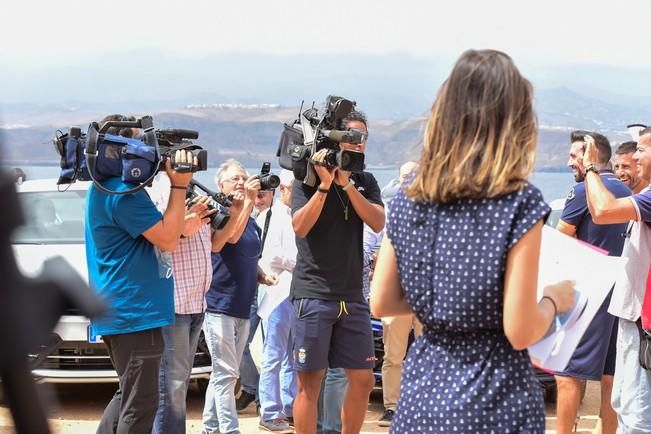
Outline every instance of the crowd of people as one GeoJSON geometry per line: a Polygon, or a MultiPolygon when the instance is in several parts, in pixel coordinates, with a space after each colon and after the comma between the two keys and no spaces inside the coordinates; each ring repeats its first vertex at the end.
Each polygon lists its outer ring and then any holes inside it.
{"type": "MultiPolygon", "coordinates": [[[[276,191],[262,191],[259,176],[249,174],[241,163],[230,158],[217,169],[214,185],[233,200],[228,210],[215,209],[204,196],[185,201],[192,174],[176,172],[170,162],[150,190],[113,196],[91,186],[87,196],[86,247],[90,283],[110,305],[106,314],[91,321],[92,333],[102,336],[119,378],[119,388],[103,414],[97,433],[185,433],[186,396],[199,333],[203,331],[213,364],[203,410],[203,433],[239,434],[238,411],[256,403],[260,431],[305,434],[360,433],[375,382],[372,370],[376,363],[370,314],[382,319],[384,338],[382,385],[385,412],[377,423],[396,433],[545,433],[543,396],[526,349],[546,335],[556,316],[573,308],[576,282],[565,280],[546,286],[538,298],[538,268],[543,224],[550,211],[539,190],[527,180],[533,168],[537,136],[532,87],[506,54],[492,50],[468,50],[460,58],[437,94],[425,129],[421,159],[402,164],[397,181],[383,190],[396,196],[385,206],[377,181],[370,172],[353,173],[323,164],[326,150],[316,151],[311,160],[319,181],[312,187],[283,169],[276,191]],[[248,348],[259,328],[264,340],[258,371],[248,348]],[[210,229],[211,214],[227,210],[230,219],[219,229],[210,229]],[[415,340],[406,354],[412,330],[415,340]]],[[[640,362],[639,348],[644,326],[640,321],[651,261],[651,170],[651,128],[642,131],[638,141],[620,144],[612,160],[609,139],[595,131],[571,132],[568,163],[577,182],[568,195],[557,229],[611,255],[628,257],[625,270],[591,322],[565,370],[555,373],[558,390],[558,433],[570,433],[577,417],[582,380],[601,381],[602,395],[600,416],[602,433],[651,433],[651,375],[640,362]]],[[[345,128],[362,132],[361,144],[340,143],[343,150],[365,153],[369,122],[361,111],[352,111],[344,121],[345,128]]],[[[115,192],[131,187],[117,177],[100,182],[115,192]]],[[[174,160],[196,164],[190,152],[177,151],[174,160]]]]}

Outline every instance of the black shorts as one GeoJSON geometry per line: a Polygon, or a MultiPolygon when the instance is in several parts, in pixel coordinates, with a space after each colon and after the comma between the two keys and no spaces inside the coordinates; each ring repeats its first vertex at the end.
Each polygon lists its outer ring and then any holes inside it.
{"type": "Polygon", "coordinates": [[[294,341],[293,353],[295,368],[299,371],[315,371],[327,368],[364,369],[373,369],[375,362],[375,358],[369,307],[366,302],[354,302],[334,301],[306,298],[293,300],[291,331],[294,341]]]}
{"type": "Polygon", "coordinates": [[[555,375],[570,377],[585,380],[599,381],[603,375],[614,375],[616,352],[617,326],[617,318],[607,312],[612,294],[612,290],[598,310],[577,346],[565,370],[557,372],[555,375]]]}

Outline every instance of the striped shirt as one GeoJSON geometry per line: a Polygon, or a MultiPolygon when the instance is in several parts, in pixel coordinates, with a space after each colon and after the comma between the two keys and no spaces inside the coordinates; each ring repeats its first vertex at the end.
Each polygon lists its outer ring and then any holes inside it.
{"type": "MultiPolygon", "coordinates": [[[[198,232],[189,237],[180,239],[176,250],[172,252],[172,256],[174,283],[175,314],[193,314],[205,312],[206,307],[205,294],[210,287],[212,279],[211,246],[211,226],[207,224],[202,226],[198,232]]],[[[170,179],[162,172],[151,188],[147,189],[148,193],[158,209],[163,213],[167,207],[170,189],[170,179]]]]}
{"type": "Polygon", "coordinates": [[[180,239],[177,249],[172,252],[174,279],[174,291],[175,313],[180,314],[194,314],[204,312],[206,307],[205,294],[210,287],[212,276],[211,251],[211,230],[210,225],[206,224],[195,234],[189,237],[180,239]]]}

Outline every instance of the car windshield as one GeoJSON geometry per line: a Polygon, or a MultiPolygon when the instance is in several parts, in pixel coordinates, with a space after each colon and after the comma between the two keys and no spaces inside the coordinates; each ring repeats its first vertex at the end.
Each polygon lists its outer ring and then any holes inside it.
{"type": "Polygon", "coordinates": [[[60,192],[56,191],[38,192],[23,192],[19,194],[25,220],[25,224],[13,233],[13,244],[75,244],[84,243],[84,220],[85,198],[86,192],[81,190],[60,192]]]}

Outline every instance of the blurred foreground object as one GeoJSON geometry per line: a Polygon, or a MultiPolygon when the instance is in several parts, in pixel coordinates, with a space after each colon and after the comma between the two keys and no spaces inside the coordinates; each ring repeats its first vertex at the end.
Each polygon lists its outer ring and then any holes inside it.
{"type": "Polygon", "coordinates": [[[0,376],[18,434],[41,434],[50,432],[43,407],[34,387],[28,355],[37,362],[51,343],[51,332],[66,307],[77,307],[85,316],[92,317],[102,312],[104,307],[100,299],[91,291],[83,280],[64,259],[57,257],[48,260],[44,263],[41,275],[33,279],[27,278],[20,273],[12,250],[10,236],[13,231],[25,221],[15,189],[15,178],[0,170],[0,195],[4,200],[4,211],[0,217],[0,271],[3,277],[0,285],[0,376]]]}

